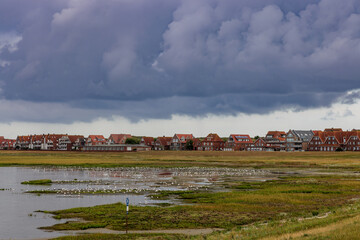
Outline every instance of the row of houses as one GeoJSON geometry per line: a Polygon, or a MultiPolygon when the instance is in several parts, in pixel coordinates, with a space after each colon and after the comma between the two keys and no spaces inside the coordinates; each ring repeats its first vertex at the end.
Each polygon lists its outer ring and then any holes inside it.
{"type": "Polygon", "coordinates": [[[134,137],[129,134],[111,134],[107,139],[102,135],[90,135],[87,137],[80,135],[56,134],[48,134],[19,136],[15,139],[6,139],[0,136],[0,149],[33,150],[50,150],[69,151],[73,150],[90,151],[121,151],[125,152],[130,151],[169,150],[224,151],[360,151],[360,130],[343,131],[341,128],[330,128],[323,131],[319,130],[289,130],[288,132],[282,131],[269,131],[265,137],[258,137],[252,138],[247,134],[231,134],[226,138],[221,138],[215,133],[211,133],[203,138],[196,138],[191,134],[176,134],[172,137],[166,137],[164,136],[156,138],[150,137],[139,137],[139,142],[130,144],[127,140],[134,137]]]}

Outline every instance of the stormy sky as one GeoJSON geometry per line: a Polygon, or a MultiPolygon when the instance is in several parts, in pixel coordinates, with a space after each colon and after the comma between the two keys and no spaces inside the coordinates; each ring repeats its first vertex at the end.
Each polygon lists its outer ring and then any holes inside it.
{"type": "MultiPolygon", "coordinates": [[[[16,122],[29,123],[64,124],[70,125],[79,122],[88,123],[100,118],[110,121],[119,118],[135,122],[170,119],[180,116],[198,119],[207,119],[211,116],[224,117],[245,116],[267,116],[279,111],[306,112],[315,109],[326,109],[327,114],[318,117],[324,120],[334,119],[334,114],[339,110],[344,117],[355,115],[349,109],[359,102],[360,76],[360,1],[352,0],[187,0],[0,0],[0,123],[7,124],[16,122]],[[339,109],[331,110],[333,104],[342,104],[339,109]]],[[[358,127],[354,121],[354,128],[358,127]]]]}

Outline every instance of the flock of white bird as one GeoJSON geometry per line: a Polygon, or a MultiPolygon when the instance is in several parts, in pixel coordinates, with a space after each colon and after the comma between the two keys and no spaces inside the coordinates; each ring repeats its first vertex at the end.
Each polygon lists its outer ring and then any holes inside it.
{"type": "Polygon", "coordinates": [[[53,167],[40,170],[46,172],[52,171],[75,172],[81,172],[84,179],[77,179],[71,180],[67,179],[53,180],[53,186],[59,185],[60,188],[42,188],[37,192],[54,193],[61,195],[79,195],[110,194],[145,194],[151,192],[158,192],[164,190],[190,190],[209,189],[213,183],[221,182],[223,177],[265,176],[271,174],[269,171],[258,169],[212,168],[193,167],[187,168],[160,168],[138,167],[106,168],[76,168],[53,167]]]}

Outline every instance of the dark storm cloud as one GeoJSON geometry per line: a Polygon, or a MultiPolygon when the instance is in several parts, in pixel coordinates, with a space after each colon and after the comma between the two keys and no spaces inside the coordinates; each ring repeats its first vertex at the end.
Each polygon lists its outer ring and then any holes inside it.
{"type": "MultiPolygon", "coordinates": [[[[284,108],[303,109],[330,105],[341,98],[343,102],[353,103],[358,95],[343,97],[348,91],[360,88],[360,4],[357,0],[290,1],[286,0],[201,0],[197,1],[139,0],[71,0],[65,1],[5,0],[0,2],[0,95],[5,101],[51,103],[83,111],[67,111],[60,107],[59,111],[70,113],[73,120],[91,119],[101,114],[108,116],[117,114],[132,118],[165,118],[173,114],[203,115],[208,114],[264,113],[284,108]]],[[[46,121],[56,121],[40,114],[39,119],[46,121]]],[[[67,121],[61,113],[55,119],[67,121]]],[[[17,114],[9,115],[18,120],[17,114]]]]}

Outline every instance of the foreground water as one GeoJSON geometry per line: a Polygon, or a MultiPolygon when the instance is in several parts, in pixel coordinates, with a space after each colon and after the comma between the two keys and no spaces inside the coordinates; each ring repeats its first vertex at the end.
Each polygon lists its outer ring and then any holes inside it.
{"type": "Polygon", "coordinates": [[[94,168],[88,169],[84,168],[16,167],[2,167],[0,171],[0,239],[27,239],[50,238],[65,235],[60,232],[47,232],[37,228],[52,225],[63,222],[54,218],[50,215],[35,211],[42,210],[57,210],[78,207],[84,207],[121,202],[125,204],[125,199],[129,198],[131,205],[151,205],[164,201],[156,201],[147,197],[148,192],[166,190],[184,190],[206,188],[222,181],[222,177],[263,178],[269,177],[269,172],[252,170],[190,168],[165,169],[149,168],[120,168],[112,169],[94,168]],[[50,179],[55,182],[50,186],[24,185],[20,182],[38,179],[50,179]],[[31,194],[26,191],[55,190],[57,194],[31,194]],[[90,194],[95,191],[100,191],[108,194],[90,194]],[[89,194],[81,194],[87,190],[89,194]]]}

